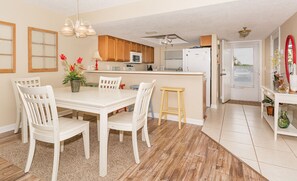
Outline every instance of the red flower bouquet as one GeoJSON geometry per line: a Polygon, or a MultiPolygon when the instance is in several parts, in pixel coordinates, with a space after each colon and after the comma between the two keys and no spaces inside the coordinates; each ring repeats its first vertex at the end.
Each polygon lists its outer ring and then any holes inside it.
{"type": "Polygon", "coordinates": [[[83,69],[84,71],[83,65],[81,64],[83,59],[80,56],[74,64],[69,64],[67,60],[67,57],[63,54],[61,54],[60,57],[61,60],[65,66],[65,69],[66,75],[63,81],[63,84],[65,84],[69,82],[69,81],[78,80],[83,84],[84,84],[86,80],[83,74],[83,69]]]}

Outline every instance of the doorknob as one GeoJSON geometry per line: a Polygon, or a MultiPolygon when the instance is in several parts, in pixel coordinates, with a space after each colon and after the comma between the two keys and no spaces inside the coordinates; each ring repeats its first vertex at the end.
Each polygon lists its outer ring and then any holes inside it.
{"type": "Polygon", "coordinates": [[[226,73],[221,73],[220,76],[228,75],[226,73]]]}

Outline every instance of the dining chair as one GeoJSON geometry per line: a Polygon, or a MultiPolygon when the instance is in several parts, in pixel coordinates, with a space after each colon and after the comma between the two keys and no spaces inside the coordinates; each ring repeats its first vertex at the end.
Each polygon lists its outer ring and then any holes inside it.
{"type": "MultiPolygon", "coordinates": [[[[119,89],[122,77],[109,77],[101,76],[99,77],[99,81],[98,88],[101,89],[119,89]]],[[[97,118],[97,127],[98,141],[100,141],[100,118],[98,114],[87,113],[87,114],[96,116],[97,118]]],[[[80,113],[78,117],[79,120],[83,120],[83,117],[85,113],[84,111],[81,115],[80,113]]]]}
{"type": "Polygon", "coordinates": [[[128,131],[132,132],[132,142],[135,161],[137,164],[140,163],[137,140],[137,131],[142,128],[142,141],[146,141],[148,147],[151,147],[149,139],[147,123],[147,120],[148,108],[151,97],[155,83],[155,80],[153,80],[152,83],[140,83],[139,89],[138,90],[133,112],[122,112],[113,116],[109,118],[108,123],[108,134],[110,130],[110,129],[117,130],[119,130],[121,135],[123,132],[120,131],[124,131],[128,131]]]}
{"type": "Polygon", "coordinates": [[[20,99],[17,87],[17,84],[19,84],[23,85],[27,87],[39,87],[40,85],[40,77],[30,77],[28,78],[17,78],[11,79],[12,84],[15,97],[16,105],[16,121],[14,133],[17,133],[20,127],[20,122],[25,120],[21,120],[23,116],[23,109],[21,99],[20,99]]]}
{"type": "Polygon", "coordinates": [[[25,87],[17,83],[17,87],[28,119],[30,136],[30,143],[28,156],[27,161],[25,168],[25,172],[29,172],[33,159],[35,148],[36,140],[40,141],[54,144],[54,157],[53,162],[52,181],[57,181],[59,163],[60,151],[63,151],[64,145],[64,141],[70,138],[79,134],[82,134],[83,137],[84,149],[86,159],[89,159],[90,155],[89,134],[89,122],[80,120],[62,117],[58,118],[57,108],[56,105],[53,90],[51,86],[31,87],[25,87]]]}

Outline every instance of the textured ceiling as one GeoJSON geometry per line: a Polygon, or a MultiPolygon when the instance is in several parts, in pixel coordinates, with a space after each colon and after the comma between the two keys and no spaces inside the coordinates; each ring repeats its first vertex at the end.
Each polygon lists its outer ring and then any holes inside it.
{"type": "MultiPolygon", "coordinates": [[[[248,40],[260,40],[265,38],[290,17],[297,12],[297,0],[240,0],[236,1],[214,5],[188,9],[184,10],[152,15],[126,19],[122,20],[96,24],[93,25],[99,35],[107,34],[133,41],[153,46],[159,46],[145,40],[141,38],[149,35],[144,32],[158,32],[153,35],[176,34],[188,42],[193,43],[198,43],[199,35],[218,34],[219,38],[233,41],[248,40]],[[244,39],[240,38],[238,32],[245,26],[252,30],[249,36],[244,39]]],[[[98,7],[103,8],[112,7],[143,0],[80,0],[80,6],[81,12],[90,12],[98,9],[98,7]]],[[[75,14],[76,0],[23,0],[28,2],[44,6],[50,8],[54,8],[67,14],[75,14]]]]}

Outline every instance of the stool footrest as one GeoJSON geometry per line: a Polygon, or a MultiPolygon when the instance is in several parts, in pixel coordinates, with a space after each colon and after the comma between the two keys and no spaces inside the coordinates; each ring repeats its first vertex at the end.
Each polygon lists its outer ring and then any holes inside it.
{"type": "MultiPolygon", "coordinates": [[[[178,112],[178,108],[169,107],[168,109],[164,110],[162,110],[162,113],[173,114],[174,114],[178,115],[179,113],[178,112]]],[[[180,109],[181,115],[183,113],[183,109],[180,109]]]]}

